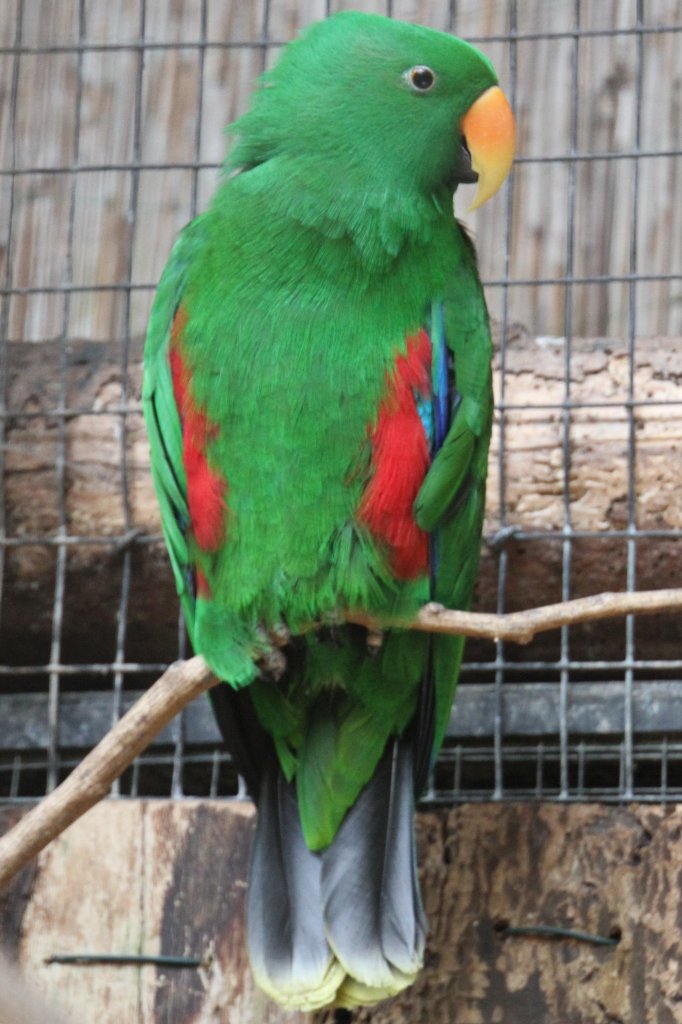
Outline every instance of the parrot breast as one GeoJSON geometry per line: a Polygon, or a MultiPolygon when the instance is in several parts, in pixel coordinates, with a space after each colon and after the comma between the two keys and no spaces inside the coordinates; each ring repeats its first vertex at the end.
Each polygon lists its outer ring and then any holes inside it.
{"type": "MultiPolygon", "coordinates": [[[[194,537],[199,547],[206,552],[216,551],[225,538],[227,482],[223,476],[209,466],[207,455],[207,444],[218,435],[219,429],[196,404],[191,391],[191,371],[182,351],[182,343],[187,321],[186,311],[180,305],[174,317],[171,333],[169,355],[175,403],[181,418],[183,446],[183,461],[187,483],[187,495],[189,514],[194,537]]],[[[201,596],[208,596],[208,587],[199,576],[198,587],[201,596]]]]}
{"type": "Polygon", "coordinates": [[[428,572],[428,535],[417,526],[413,514],[413,504],[430,464],[429,442],[419,410],[416,395],[426,399],[431,393],[431,342],[426,330],[407,338],[406,352],[397,357],[393,372],[388,374],[386,393],[380,405],[376,421],[368,430],[372,449],[371,462],[372,474],[359,509],[359,518],[376,539],[387,545],[392,570],[398,579],[409,580],[428,572]]]}

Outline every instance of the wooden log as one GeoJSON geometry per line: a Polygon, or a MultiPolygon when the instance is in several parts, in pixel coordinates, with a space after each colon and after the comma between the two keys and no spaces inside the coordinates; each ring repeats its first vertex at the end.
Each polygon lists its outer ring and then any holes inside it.
{"type": "MultiPolygon", "coordinates": [[[[502,690],[501,703],[505,741],[526,741],[555,740],[561,729],[560,716],[562,710],[560,682],[518,682],[506,681],[502,690]]],[[[570,736],[604,740],[622,737],[627,704],[625,682],[614,680],[591,683],[583,682],[573,687],[565,714],[570,736]]],[[[0,733],[0,756],[47,749],[49,742],[48,708],[44,693],[11,693],[2,695],[2,729],[0,733]]],[[[60,745],[74,754],[90,749],[103,738],[111,727],[111,692],[64,692],[60,699],[60,745]]],[[[682,703],[682,679],[659,680],[635,679],[632,685],[632,706],[633,728],[639,740],[654,742],[669,731],[682,703]]],[[[448,735],[456,741],[475,739],[493,743],[498,703],[495,688],[488,683],[468,683],[459,687],[448,727],[448,735]]],[[[181,735],[185,743],[203,748],[220,746],[221,738],[208,698],[194,700],[186,709],[182,718],[175,718],[151,744],[151,748],[175,746],[181,735]]],[[[146,691],[131,690],[125,693],[121,703],[121,713],[125,713],[146,691]]]]}
{"type": "MultiPolygon", "coordinates": [[[[127,414],[124,433],[130,521],[126,522],[121,464],[124,395],[120,351],[116,345],[73,342],[69,348],[66,370],[66,480],[65,513],[69,532],[79,536],[119,538],[131,528],[156,535],[160,528],[150,479],[147,443],[140,410],[141,344],[136,342],[130,355],[127,414]]],[[[561,530],[564,524],[563,433],[562,408],[565,398],[565,338],[535,339],[516,328],[507,341],[502,397],[500,357],[496,357],[494,370],[497,398],[505,398],[504,419],[498,415],[491,450],[486,533],[494,533],[502,523],[524,530],[561,530]],[[504,423],[505,504],[499,505],[500,425],[504,423]]],[[[568,422],[570,520],[574,530],[622,529],[627,526],[628,413],[628,352],[625,340],[573,339],[568,399],[573,405],[568,422]]],[[[9,423],[7,461],[8,534],[41,537],[56,533],[59,525],[59,503],[56,483],[60,394],[59,345],[49,342],[35,345],[10,344],[8,406],[14,417],[9,423]]],[[[634,377],[634,401],[661,403],[635,407],[637,520],[640,528],[675,529],[682,527],[682,507],[676,499],[682,455],[682,397],[679,391],[682,338],[656,338],[637,341],[634,377]]],[[[92,551],[78,551],[78,557],[91,561],[92,551]]]]}
{"type": "MultiPolygon", "coordinates": [[[[8,444],[6,466],[7,525],[10,538],[55,538],[62,511],[68,533],[91,541],[69,546],[64,628],[65,650],[78,648],[78,660],[99,660],[108,630],[113,656],[121,582],[121,548],[135,542],[126,655],[129,660],[167,660],[176,644],[176,606],[149,473],[148,449],[140,408],[141,342],[130,353],[127,391],[123,386],[122,353],[116,345],[73,342],[66,361],[64,496],[61,503],[58,488],[60,355],[57,343],[10,345],[8,444]]],[[[498,398],[504,397],[504,415],[498,416],[491,450],[486,535],[494,539],[500,527],[555,535],[548,539],[510,540],[506,543],[511,569],[507,597],[508,611],[561,599],[562,532],[566,504],[573,530],[603,531],[605,536],[573,542],[572,597],[626,586],[627,540],[608,537],[608,530],[627,528],[630,427],[628,415],[628,355],[625,341],[573,339],[569,399],[574,405],[563,420],[565,345],[564,339],[534,339],[517,329],[508,339],[503,374],[498,355],[494,369],[498,398]],[[500,472],[504,470],[504,507],[500,506],[500,472]],[[564,478],[564,447],[571,460],[564,478]]],[[[677,499],[682,470],[682,405],[678,389],[682,338],[641,340],[637,343],[634,390],[636,400],[662,402],[634,407],[636,514],[639,529],[676,530],[682,526],[682,507],[677,499]]],[[[12,596],[4,613],[5,646],[19,661],[22,647],[31,647],[33,664],[47,658],[51,627],[56,548],[37,543],[9,548],[6,583],[12,596]]],[[[675,585],[682,576],[682,550],[674,538],[638,541],[637,584],[640,589],[675,585]]],[[[478,609],[496,607],[498,550],[485,550],[479,587],[478,609]]],[[[640,638],[650,636],[665,645],[657,654],[664,658],[670,631],[654,623],[643,624],[640,638]]],[[[582,636],[598,638],[601,657],[609,656],[602,643],[613,631],[584,629],[582,636]]]]}
{"type": "MultiPolygon", "coordinates": [[[[398,998],[354,1017],[355,1024],[397,1024],[417,1020],[461,1024],[542,1024],[546,1021],[663,1024],[678,1020],[681,983],[678,880],[682,865],[682,807],[527,804],[474,804],[422,812],[417,819],[418,852],[430,932],[425,967],[414,986],[398,998]],[[618,941],[613,945],[598,945],[576,939],[506,934],[507,927],[551,926],[618,941]]],[[[55,993],[75,1019],[152,1024],[198,1021],[305,1024],[309,1016],[283,1013],[255,989],[246,961],[243,930],[244,890],[253,819],[251,806],[240,802],[190,801],[105,801],[42,853],[12,941],[21,967],[49,998],[55,993]],[[47,963],[56,954],[132,953],[197,957],[202,967],[88,965],[47,963]]]]}

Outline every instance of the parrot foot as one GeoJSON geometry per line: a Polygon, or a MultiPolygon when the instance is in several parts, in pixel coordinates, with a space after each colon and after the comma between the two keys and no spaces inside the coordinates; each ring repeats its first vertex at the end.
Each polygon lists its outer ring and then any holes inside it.
{"type": "Polygon", "coordinates": [[[286,646],[291,640],[291,631],[285,623],[281,622],[267,630],[267,636],[274,647],[280,648],[286,646]]]}
{"type": "Polygon", "coordinates": [[[383,630],[379,629],[368,628],[367,632],[366,641],[367,651],[370,656],[375,656],[383,646],[384,638],[384,634],[383,630]]]}
{"type": "Polygon", "coordinates": [[[432,601],[423,606],[423,611],[432,614],[437,615],[441,613],[446,610],[444,605],[438,602],[432,601]]]}
{"type": "Polygon", "coordinates": [[[283,652],[277,647],[273,647],[261,655],[258,660],[258,664],[262,673],[270,677],[277,682],[283,677],[287,667],[287,659],[283,652]]]}
{"type": "Polygon", "coordinates": [[[287,669],[287,659],[282,650],[291,639],[290,629],[283,623],[279,623],[267,629],[261,627],[257,630],[264,649],[258,658],[258,663],[262,672],[277,681],[281,679],[287,669]]]}

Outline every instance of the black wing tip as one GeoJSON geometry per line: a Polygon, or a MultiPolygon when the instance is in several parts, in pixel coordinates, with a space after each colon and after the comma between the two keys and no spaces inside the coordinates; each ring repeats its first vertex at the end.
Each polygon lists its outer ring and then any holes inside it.
{"type": "Polygon", "coordinates": [[[208,691],[215,718],[227,749],[232,757],[235,767],[246,783],[247,791],[254,803],[258,804],[266,768],[275,756],[273,743],[258,719],[247,690],[234,690],[228,683],[222,683],[208,691]]]}

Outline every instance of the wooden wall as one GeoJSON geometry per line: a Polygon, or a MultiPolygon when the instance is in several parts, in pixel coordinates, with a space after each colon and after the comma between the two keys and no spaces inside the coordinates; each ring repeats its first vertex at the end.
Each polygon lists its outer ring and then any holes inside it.
{"type": "MultiPolygon", "coordinates": [[[[136,286],[155,284],[179,228],[208,201],[217,176],[214,168],[192,173],[193,161],[218,165],[224,154],[223,126],[243,110],[263,60],[270,63],[279,48],[254,46],[259,40],[286,41],[305,23],[326,13],[327,0],[272,0],[265,26],[264,1],[208,0],[205,51],[200,51],[202,0],[146,0],[86,1],[82,57],[79,50],[78,0],[3,0],[0,12],[0,72],[0,168],[34,169],[37,173],[0,178],[0,281],[10,259],[9,284],[20,289],[43,289],[71,282],[84,292],[14,295],[9,306],[11,339],[35,341],[60,336],[102,340],[143,333],[151,297],[150,287],[128,294],[117,288],[131,277],[136,286]],[[18,62],[10,49],[18,37],[23,48],[18,62]],[[74,166],[85,169],[77,175],[56,172],[74,166]],[[141,61],[139,39],[150,45],[141,61]],[[13,124],[11,97],[16,93],[16,116],[13,124]],[[133,175],[127,168],[132,162],[143,169],[133,175]],[[91,285],[115,290],[88,292],[91,285]],[[12,203],[12,238],[7,236],[12,203]]],[[[679,0],[658,0],[645,6],[644,36],[636,36],[636,0],[581,0],[580,27],[588,33],[576,47],[573,34],[576,0],[393,0],[394,16],[448,29],[478,40],[497,65],[505,89],[513,96],[519,127],[519,162],[514,177],[509,272],[514,279],[627,275],[632,268],[634,160],[618,158],[639,146],[645,153],[679,151],[682,144],[682,47],[679,33],[655,32],[655,28],[681,22],[679,0]],[[614,159],[567,161],[574,145],[578,154],[610,154],[614,159]],[[637,94],[640,57],[642,94],[640,136],[637,140],[637,94]],[[512,50],[505,39],[514,10],[518,39],[512,50]],[[622,35],[607,34],[612,26],[628,30],[622,35]]],[[[628,285],[577,284],[568,298],[562,285],[519,286],[509,291],[509,315],[538,335],[564,335],[567,301],[576,335],[626,334],[628,319],[628,285]]],[[[646,156],[639,160],[636,271],[650,276],[682,270],[681,157],[646,156]]],[[[641,336],[682,333],[682,283],[676,280],[637,287],[636,334],[641,336]]],[[[468,219],[478,235],[483,275],[494,281],[505,275],[505,196],[468,219]]],[[[386,11],[385,0],[330,4],[386,11]]],[[[492,311],[501,312],[502,290],[490,288],[492,311]]]]}
{"type": "MultiPolygon", "coordinates": [[[[425,967],[414,986],[398,998],[354,1017],[355,1024],[674,1024],[679,1021],[682,968],[679,921],[682,813],[681,808],[489,804],[420,813],[417,830],[423,892],[430,928],[425,967]],[[504,936],[505,926],[551,926],[619,940],[614,946],[535,936],[504,936]]],[[[61,1004],[73,1024],[313,1024],[313,1017],[280,1011],[255,988],[245,959],[243,929],[244,884],[252,823],[250,807],[232,802],[190,801],[107,802],[96,807],[46,850],[0,901],[0,937],[52,1003],[61,1004]],[[196,957],[203,963],[197,968],[49,964],[50,956],[66,954],[136,953],[196,957]]],[[[17,812],[0,810],[0,833],[17,812]]]]}

